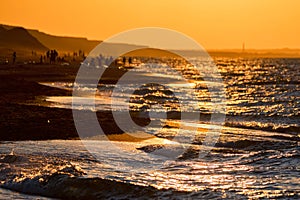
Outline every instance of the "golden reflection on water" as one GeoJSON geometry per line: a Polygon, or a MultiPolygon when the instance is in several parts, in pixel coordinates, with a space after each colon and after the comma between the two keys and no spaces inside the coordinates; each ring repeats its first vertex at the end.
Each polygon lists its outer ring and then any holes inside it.
{"type": "MultiPolygon", "coordinates": [[[[265,167],[270,159],[280,159],[279,154],[286,148],[281,139],[291,140],[292,136],[288,134],[276,132],[266,132],[252,129],[253,128],[270,128],[275,131],[279,128],[288,128],[292,123],[285,124],[291,117],[299,115],[299,76],[291,73],[297,72],[298,68],[292,68],[288,71],[290,65],[277,61],[231,59],[222,59],[216,61],[224,80],[226,89],[227,105],[226,115],[233,118],[229,125],[237,127],[242,125],[251,129],[223,127],[218,143],[228,145],[223,148],[219,147],[214,148],[210,156],[205,160],[178,161],[175,166],[159,171],[143,174],[144,181],[139,180],[146,185],[152,181],[154,187],[161,189],[172,188],[181,191],[191,191],[204,190],[208,188],[223,191],[226,198],[226,191],[233,191],[253,199],[262,198],[274,198],[282,196],[287,192],[289,196],[298,192],[287,190],[296,188],[289,183],[299,183],[299,178],[290,176],[285,178],[275,174],[260,176],[255,171],[267,173],[275,167],[285,164],[283,160],[278,161],[272,166],[265,167]],[[259,149],[247,149],[247,146],[253,141],[259,144],[259,149]],[[238,158],[247,158],[253,157],[249,164],[242,164],[238,158]],[[246,147],[238,149],[236,142],[245,142],[246,147]],[[216,152],[221,152],[223,160],[218,159],[216,152]],[[263,163],[253,164],[255,158],[263,163]],[[263,157],[271,152],[276,155],[263,157]],[[264,155],[256,158],[260,153],[264,155]],[[228,160],[223,158],[227,156],[228,160]],[[265,121],[268,117],[269,121],[265,121]],[[279,117],[279,121],[275,121],[279,117]]],[[[197,108],[203,113],[210,113],[212,105],[209,91],[206,84],[190,65],[184,62],[178,63],[169,62],[173,66],[183,73],[185,77],[193,80],[185,84],[171,82],[170,86],[177,87],[179,92],[185,93],[184,88],[192,88],[194,93],[191,94],[197,97],[197,108]]],[[[198,132],[195,143],[201,141],[212,125],[208,124],[181,122],[177,120],[163,120],[164,127],[155,135],[162,138],[153,137],[147,140],[140,140],[139,146],[157,144],[177,144],[167,139],[174,137],[179,129],[192,130],[196,127],[198,132]]],[[[165,90],[152,92],[152,96],[136,96],[136,102],[130,102],[133,107],[160,102],[159,98],[172,99],[171,95],[165,90]]],[[[172,110],[182,111],[177,102],[170,101],[166,103],[166,107],[172,110]]],[[[96,97],[109,99],[111,92],[101,90],[102,94],[96,97]]],[[[63,101],[64,99],[52,98],[53,101],[63,101]]],[[[163,78],[169,78],[170,74],[166,74],[163,78]]],[[[106,104],[111,103],[103,101],[98,103],[106,104]]],[[[285,156],[294,156],[294,152],[285,156]]],[[[160,76],[154,73],[149,76],[160,76]]],[[[293,175],[297,175],[299,168],[297,170],[293,175]]]]}
{"type": "Polygon", "coordinates": [[[204,190],[208,188],[212,188],[213,190],[226,189],[233,189],[235,188],[239,190],[244,189],[251,188],[251,185],[256,182],[254,178],[250,179],[246,177],[235,175],[234,172],[248,171],[251,170],[251,167],[243,165],[239,166],[236,166],[232,164],[212,163],[202,162],[196,162],[194,163],[189,163],[190,170],[182,169],[182,171],[179,170],[180,173],[176,173],[168,172],[169,173],[154,172],[153,174],[149,174],[149,179],[156,181],[156,185],[159,189],[166,188],[173,188],[180,191],[193,191],[204,190]],[[168,179],[164,179],[167,175],[168,179]]]}

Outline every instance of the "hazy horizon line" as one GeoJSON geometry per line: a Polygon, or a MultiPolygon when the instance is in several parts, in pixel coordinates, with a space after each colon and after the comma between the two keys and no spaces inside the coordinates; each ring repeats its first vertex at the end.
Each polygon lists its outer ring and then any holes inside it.
{"type": "MultiPolygon", "coordinates": [[[[247,51],[268,51],[273,50],[278,51],[282,50],[289,51],[300,51],[300,47],[296,48],[286,47],[266,48],[268,47],[260,48],[252,48],[254,47],[248,48],[239,47],[231,48],[220,48],[216,47],[218,48],[203,48],[207,51],[228,51],[238,51],[242,53],[247,53],[247,51]]],[[[85,39],[89,41],[100,42],[100,43],[104,41],[105,40],[99,39],[94,39],[83,36],[59,35],[52,33],[48,33],[42,30],[33,28],[28,28],[21,25],[16,25],[0,23],[1,27],[3,24],[4,26],[15,27],[23,28],[27,30],[32,30],[40,32],[51,36],[58,37],[74,38],[85,39]]],[[[178,49],[166,49],[169,50],[190,51],[196,51],[196,49],[182,49],[176,48],[178,49]]],[[[143,44],[123,43],[115,43],[118,44],[124,44],[131,45],[144,46],[143,44]]],[[[154,47],[150,47],[148,48],[152,48],[154,47]]]]}

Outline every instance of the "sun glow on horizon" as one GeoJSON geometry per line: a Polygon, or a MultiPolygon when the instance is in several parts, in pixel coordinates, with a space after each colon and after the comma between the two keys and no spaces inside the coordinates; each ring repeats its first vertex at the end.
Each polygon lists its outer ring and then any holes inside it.
{"type": "Polygon", "coordinates": [[[279,0],[267,0],[263,1],[255,0],[248,1],[231,0],[225,1],[221,0],[203,1],[192,0],[188,1],[170,0],[160,1],[142,1],[138,0],[124,1],[113,0],[111,1],[105,1],[91,0],[79,3],[71,0],[61,1],[55,0],[49,1],[31,0],[17,3],[13,1],[4,0],[1,3],[0,13],[1,11],[0,23],[4,24],[17,25],[29,28],[37,29],[43,32],[55,35],[85,37],[92,39],[103,40],[117,33],[134,28],[154,26],[167,28],[179,31],[193,38],[207,49],[237,48],[241,49],[244,42],[247,48],[300,48],[300,26],[297,24],[300,20],[300,1],[292,0],[287,1],[279,0]]]}

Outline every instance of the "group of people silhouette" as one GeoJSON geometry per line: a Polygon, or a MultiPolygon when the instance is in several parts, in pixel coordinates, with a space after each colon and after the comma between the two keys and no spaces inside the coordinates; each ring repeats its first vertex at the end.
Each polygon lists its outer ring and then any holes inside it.
{"type": "MultiPolygon", "coordinates": [[[[39,62],[40,64],[50,62],[48,63],[53,64],[57,62],[65,62],[65,56],[61,57],[58,57],[59,54],[58,53],[55,49],[51,50],[47,50],[46,54],[40,56],[39,62]]],[[[106,57],[102,55],[101,54],[98,58],[99,64],[106,64],[108,65],[113,62],[113,58],[110,56],[111,57],[106,57]]],[[[123,57],[121,61],[123,65],[131,65],[133,62],[133,58],[131,57],[123,57]]],[[[12,63],[14,64],[16,63],[17,53],[14,51],[12,55],[12,63]]],[[[84,56],[84,54],[82,51],[78,54],[84,56]]],[[[118,62],[118,58],[117,60],[114,62],[118,62]]],[[[74,60],[74,56],[73,54],[73,58],[74,60]]],[[[34,55],[33,52],[32,55],[34,55]]]]}
{"type": "Polygon", "coordinates": [[[47,58],[48,60],[49,58],[50,64],[55,63],[56,59],[58,55],[58,53],[55,49],[53,50],[48,50],[46,54],[47,58]]]}
{"type": "MultiPolygon", "coordinates": [[[[46,57],[44,56],[41,55],[40,59],[40,63],[43,63],[44,60],[45,62],[47,56],[47,60],[49,60],[50,65],[51,64],[55,63],[58,56],[58,52],[54,49],[53,50],[49,50],[46,52],[46,57]]],[[[15,50],[12,54],[12,64],[15,64],[16,62],[17,57],[17,53],[15,50]]]]}

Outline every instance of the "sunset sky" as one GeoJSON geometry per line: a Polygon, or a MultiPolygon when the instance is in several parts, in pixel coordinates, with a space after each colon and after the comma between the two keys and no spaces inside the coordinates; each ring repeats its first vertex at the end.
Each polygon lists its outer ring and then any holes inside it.
{"type": "Polygon", "coordinates": [[[153,26],[167,28],[179,31],[193,38],[199,43],[207,49],[222,49],[241,48],[244,41],[247,48],[300,48],[300,1],[296,0],[187,0],[164,0],[160,1],[156,0],[151,1],[145,0],[88,0],[84,1],[66,0],[55,0],[49,1],[33,0],[21,1],[2,0],[0,10],[0,24],[18,25],[39,30],[51,34],[57,35],[86,37],[89,39],[94,39],[103,40],[113,35],[126,30],[136,28],[153,26]]]}

